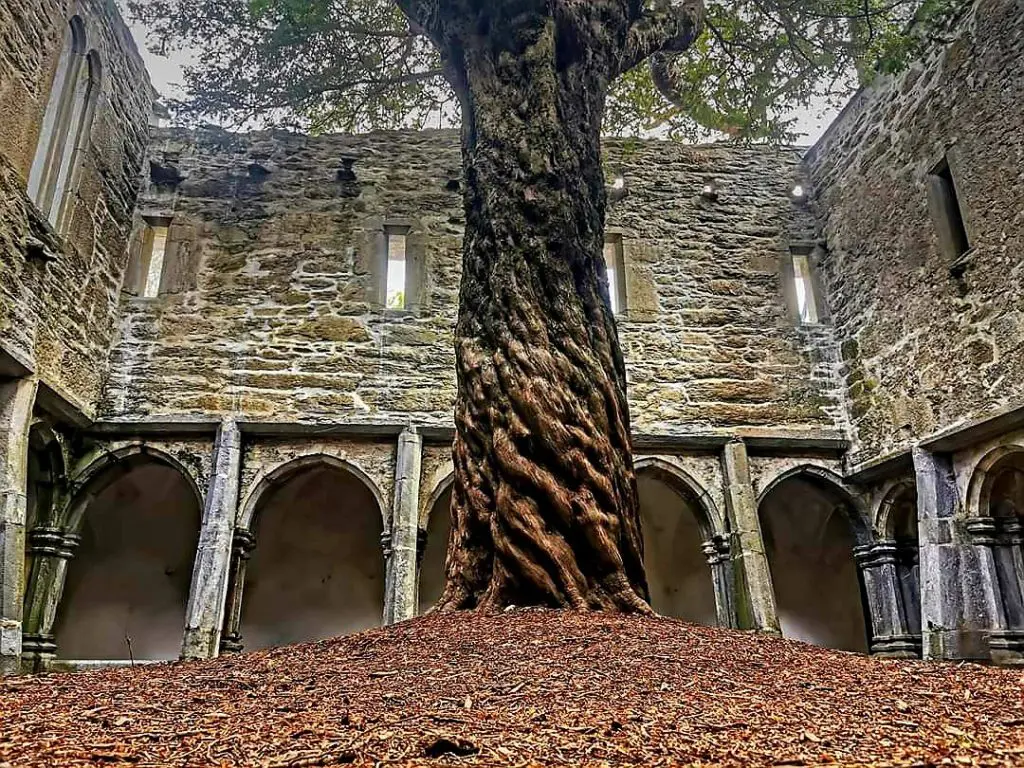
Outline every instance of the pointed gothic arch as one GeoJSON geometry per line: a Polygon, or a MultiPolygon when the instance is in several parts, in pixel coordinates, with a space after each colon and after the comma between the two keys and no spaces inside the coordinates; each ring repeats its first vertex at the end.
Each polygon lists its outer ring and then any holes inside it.
{"type": "Polygon", "coordinates": [[[177,657],[200,525],[202,497],[193,474],[169,454],[141,443],[102,453],[73,474],[68,483],[67,498],[46,526],[36,526],[30,534],[34,557],[26,603],[25,651],[39,663],[51,658],[102,660],[141,659],[171,659],[177,657]]]}
{"type": "Polygon", "coordinates": [[[783,634],[789,637],[843,650],[866,651],[870,648],[870,617],[856,557],[856,548],[873,543],[869,524],[858,500],[838,475],[824,468],[809,464],[795,467],[775,477],[759,494],[758,508],[783,634]]]}
{"type": "Polygon", "coordinates": [[[222,650],[237,651],[245,647],[258,648],[319,639],[380,625],[383,617],[385,576],[381,538],[386,526],[386,510],[380,490],[369,476],[355,464],[337,456],[316,452],[287,461],[258,476],[246,495],[237,525],[222,650]]]}
{"type": "Polygon", "coordinates": [[[644,557],[653,607],[659,612],[700,623],[735,626],[735,615],[727,524],[707,490],[677,463],[662,457],[648,456],[637,459],[634,466],[637,478],[644,545],[644,557]]]}

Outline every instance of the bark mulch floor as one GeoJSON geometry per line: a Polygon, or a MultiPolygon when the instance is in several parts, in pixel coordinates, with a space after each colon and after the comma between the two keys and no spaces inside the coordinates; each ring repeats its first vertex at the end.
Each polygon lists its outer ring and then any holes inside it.
{"type": "Polygon", "coordinates": [[[749,633],[694,626],[676,620],[516,609],[499,615],[444,614],[332,640],[201,662],[48,676],[0,682],[0,766],[306,766],[355,764],[412,765],[696,764],[759,765],[1024,765],[1024,676],[1021,671],[961,664],[884,661],[749,633]]]}

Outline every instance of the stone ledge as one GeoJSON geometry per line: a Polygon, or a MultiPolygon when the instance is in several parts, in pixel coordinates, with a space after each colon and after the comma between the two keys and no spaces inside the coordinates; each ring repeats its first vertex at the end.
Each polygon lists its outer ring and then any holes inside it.
{"type": "Polygon", "coordinates": [[[923,439],[919,443],[921,447],[933,452],[951,452],[965,448],[982,441],[1024,427],[1024,402],[1003,407],[988,415],[946,428],[923,439]]]}
{"type": "MultiPolygon", "coordinates": [[[[639,452],[716,452],[731,440],[742,439],[753,454],[791,453],[796,451],[814,454],[841,455],[849,445],[847,439],[836,430],[769,430],[752,428],[738,430],[665,434],[634,432],[634,447],[639,452]]],[[[422,425],[391,421],[349,421],[317,422],[268,421],[239,418],[235,420],[242,434],[257,437],[396,437],[406,429],[414,426],[427,444],[443,444],[451,441],[455,434],[451,425],[422,425]]],[[[90,425],[87,432],[101,436],[133,436],[213,434],[221,420],[204,417],[160,418],[125,420],[100,420],[90,425]]]]}

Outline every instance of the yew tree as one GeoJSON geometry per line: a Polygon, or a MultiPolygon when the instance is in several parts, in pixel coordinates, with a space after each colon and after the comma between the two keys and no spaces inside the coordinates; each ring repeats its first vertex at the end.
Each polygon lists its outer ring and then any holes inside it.
{"type": "Polygon", "coordinates": [[[208,117],[245,124],[287,125],[314,132],[460,122],[464,178],[465,236],[455,343],[457,366],[452,517],[445,590],[439,609],[496,608],[513,604],[649,612],[623,361],[605,282],[602,249],[607,193],[601,158],[601,131],[656,131],[686,137],[723,133],[737,140],[786,139],[793,108],[847,95],[857,84],[899,65],[940,31],[959,5],[948,0],[782,0],[604,0],[137,0],[129,3],[134,16],[149,26],[156,48],[183,47],[196,55],[186,70],[186,98],[174,106],[181,119],[208,117]]]}

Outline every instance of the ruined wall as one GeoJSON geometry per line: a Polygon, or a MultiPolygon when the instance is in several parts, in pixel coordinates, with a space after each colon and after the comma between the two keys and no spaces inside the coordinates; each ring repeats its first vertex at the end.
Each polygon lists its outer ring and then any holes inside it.
{"type": "Polygon", "coordinates": [[[14,0],[0,4],[0,179],[0,348],[40,375],[42,381],[89,414],[98,397],[115,319],[141,166],[144,157],[151,98],[148,77],[127,30],[111,0],[54,1],[14,0]],[[96,49],[102,65],[102,84],[65,233],[57,235],[28,198],[25,190],[70,15],[77,14],[83,18],[88,49],[96,49]]]}
{"type": "Polygon", "coordinates": [[[850,457],[855,463],[907,446],[922,435],[1024,399],[1024,134],[1021,130],[1024,95],[1024,16],[1015,0],[982,0],[959,22],[954,41],[894,79],[885,78],[859,95],[806,157],[815,188],[830,250],[822,266],[849,392],[856,445],[850,457]],[[946,154],[972,250],[958,262],[945,252],[929,210],[928,176],[946,154]]]}
{"type": "MultiPolygon", "coordinates": [[[[237,412],[270,420],[412,421],[450,425],[454,393],[453,325],[456,308],[463,217],[458,143],[452,131],[309,137],[287,134],[159,131],[149,151],[157,170],[139,209],[143,216],[172,216],[161,296],[148,299],[127,294],[102,409],[105,417],[126,418],[237,412]],[[409,225],[409,247],[422,254],[421,288],[415,310],[388,312],[374,305],[373,253],[384,223],[409,225]]],[[[792,240],[814,237],[811,213],[790,201],[789,192],[800,172],[797,152],[719,146],[687,147],[665,142],[612,142],[605,148],[609,169],[623,173],[630,194],[611,209],[609,223],[623,238],[627,308],[619,324],[628,363],[635,430],[646,432],[697,431],[751,425],[781,428],[835,427],[842,417],[829,329],[793,327],[783,297],[779,268],[792,240]],[[721,192],[717,202],[699,196],[707,177],[715,177],[721,192]]]]}

